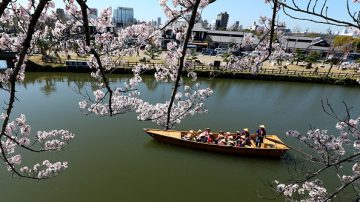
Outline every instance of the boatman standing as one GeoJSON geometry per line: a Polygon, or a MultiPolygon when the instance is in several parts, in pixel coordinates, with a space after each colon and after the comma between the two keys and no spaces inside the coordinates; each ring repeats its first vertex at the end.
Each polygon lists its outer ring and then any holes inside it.
{"type": "Polygon", "coordinates": [[[260,125],[258,130],[256,132],[256,146],[260,148],[262,143],[263,143],[263,141],[266,136],[266,132],[265,127],[264,125],[260,125]]]}

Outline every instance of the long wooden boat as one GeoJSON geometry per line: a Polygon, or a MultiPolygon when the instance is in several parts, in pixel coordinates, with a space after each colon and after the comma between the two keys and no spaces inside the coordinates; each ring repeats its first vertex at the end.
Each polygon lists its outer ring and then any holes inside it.
{"type": "MultiPolygon", "coordinates": [[[[254,133],[251,135],[251,139],[252,145],[250,146],[239,147],[231,146],[224,146],[222,145],[205,143],[188,140],[183,139],[183,137],[190,132],[188,131],[165,130],[155,129],[144,129],[145,132],[158,141],[180,146],[196,149],[227,154],[237,155],[258,157],[271,158],[280,158],[289,148],[275,135],[267,135],[261,148],[257,148],[254,143],[255,137],[254,133]]],[[[218,136],[215,133],[214,136],[218,136]]]]}

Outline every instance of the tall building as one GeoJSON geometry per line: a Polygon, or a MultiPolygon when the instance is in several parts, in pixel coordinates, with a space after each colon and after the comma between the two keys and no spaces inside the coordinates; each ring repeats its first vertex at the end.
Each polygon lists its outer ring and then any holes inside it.
{"type": "Polygon", "coordinates": [[[159,28],[161,24],[161,17],[158,17],[157,20],[157,28],[159,28]]]}
{"type": "Polygon", "coordinates": [[[202,23],[202,26],[206,29],[210,28],[208,27],[212,25],[209,25],[208,21],[206,20],[205,19],[202,23]]]}
{"type": "Polygon", "coordinates": [[[255,20],[252,26],[251,25],[249,29],[252,31],[256,31],[259,26],[257,24],[255,20]]]}
{"type": "Polygon", "coordinates": [[[217,15],[216,23],[215,26],[216,24],[216,29],[221,30],[226,30],[229,18],[229,14],[226,12],[222,13],[221,13],[217,15]]]}
{"type": "Polygon", "coordinates": [[[90,8],[89,11],[90,9],[89,16],[87,16],[91,19],[96,19],[98,16],[98,12],[97,8],[90,8]]]}
{"type": "Polygon", "coordinates": [[[210,27],[211,30],[216,30],[216,20],[212,20],[210,27]]]}
{"type": "Polygon", "coordinates": [[[239,21],[235,21],[235,23],[231,26],[230,26],[229,30],[233,31],[237,31],[240,30],[240,22],[239,21]]]}
{"type": "Polygon", "coordinates": [[[114,22],[117,27],[126,27],[131,25],[135,23],[134,20],[134,12],[133,8],[121,7],[117,7],[119,8],[114,9],[113,16],[113,24],[114,22]]]}
{"type": "Polygon", "coordinates": [[[157,21],[153,20],[151,20],[150,23],[151,26],[155,28],[156,26],[157,28],[157,21]]]}

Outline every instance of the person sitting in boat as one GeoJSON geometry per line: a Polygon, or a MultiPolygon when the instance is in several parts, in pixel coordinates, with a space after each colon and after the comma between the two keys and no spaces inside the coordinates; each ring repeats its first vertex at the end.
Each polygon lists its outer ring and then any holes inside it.
{"type": "Polygon", "coordinates": [[[234,138],[231,134],[230,132],[226,132],[225,139],[227,140],[231,140],[229,139],[233,140],[234,138]]]}
{"type": "Polygon", "coordinates": [[[242,137],[240,137],[236,142],[236,146],[239,147],[244,147],[245,145],[245,139],[242,137]]]}
{"type": "Polygon", "coordinates": [[[260,149],[262,142],[263,144],[263,141],[266,136],[266,132],[265,127],[264,125],[260,125],[258,130],[256,132],[256,147],[259,147],[260,149]]]}
{"type": "Polygon", "coordinates": [[[210,128],[206,128],[205,131],[200,134],[201,138],[200,136],[200,142],[207,143],[209,136],[209,135],[211,132],[210,128]]]}
{"type": "Polygon", "coordinates": [[[239,141],[241,135],[239,131],[236,131],[235,136],[234,134],[234,139],[235,141],[239,141]]]}
{"type": "Polygon", "coordinates": [[[217,144],[218,144],[223,137],[224,139],[224,132],[223,131],[219,131],[219,133],[215,139],[214,141],[216,145],[217,144]]]}
{"type": "Polygon", "coordinates": [[[202,132],[202,130],[198,130],[196,134],[195,135],[197,138],[202,132]]]}
{"type": "Polygon", "coordinates": [[[203,134],[202,130],[198,130],[197,134],[196,135],[195,139],[197,142],[201,142],[200,141],[203,136],[201,135],[203,134]]]}
{"type": "Polygon", "coordinates": [[[204,133],[202,133],[197,137],[196,141],[197,139],[197,142],[201,142],[206,143],[207,142],[207,138],[204,133]]]}
{"type": "Polygon", "coordinates": [[[241,131],[241,135],[244,139],[244,144],[248,146],[251,146],[251,140],[249,130],[248,128],[244,128],[242,132],[241,131]]]}
{"type": "Polygon", "coordinates": [[[206,128],[204,132],[206,134],[204,135],[209,135],[211,132],[210,128],[206,128]]]}
{"type": "Polygon", "coordinates": [[[207,143],[212,144],[214,139],[213,136],[214,135],[210,132],[207,138],[207,143]]]}
{"type": "Polygon", "coordinates": [[[244,141],[244,146],[247,145],[247,146],[251,146],[250,135],[249,130],[248,128],[244,128],[242,132],[241,130],[241,137],[244,141]]]}
{"type": "Polygon", "coordinates": [[[195,141],[200,142],[201,142],[203,138],[205,135],[205,131],[203,132],[202,130],[198,130],[196,134],[195,135],[195,141]]]}
{"type": "Polygon", "coordinates": [[[226,143],[227,146],[235,146],[236,142],[232,139],[229,139],[226,143]]]}
{"type": "Polygon", "coordinates": [[[219,140],[218,145],[225,146],[226,145],[226,141],[225,138],[223,138],[219,140]]]}
{"type": "Polygon", "coordinates": [[[242,132],[241,131],[241,136],[243,136],[245,138],[250,136],[249,129],[248,128],[244,128],[242,132]]]}
{"type": "Polygon", "coordinates": [[[183,136],[183,139],[190,141],[193,139],[194,131],[192,130],[190,130],[189,133],[183,136]]]}
{"type": "Polygon", "coordinates": [[[235,143],[233,135],[232,136],[230,132],[226,132],[225,137],[225,139],[224,137],[227,146],[235,146],[235,143]]]}
{"type": "Polygon", "coordinates": [[[218,139],[219,138],[224,138],[225,136],[223,131],[219,131],[218,139]]]}

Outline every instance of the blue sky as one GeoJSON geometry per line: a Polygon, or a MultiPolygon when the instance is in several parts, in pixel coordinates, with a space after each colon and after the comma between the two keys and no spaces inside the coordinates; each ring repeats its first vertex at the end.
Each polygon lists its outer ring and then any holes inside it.
{"type": "MultiPolygon", "coordinates": [[[[271,16],[271,10],[270,6],[264,3],[264,0],[217,0],[216,2],[208,6],[203,12],[203,19],[207,19],[210,22],[215,19],[218,13],[227,11],[230,16],[229,22],[230,26],[234,22],[238,20],[245,28],[251,25],[255,21],[257,21],[259,16],[271,16]]],[[[103,9],[107,7],[111,7],[113,8],[121,6],[126,7],[134,7],[134,14],[136,19],[148,21],[157,19],[157,17],[161,17],[164,23],[165,17],[158,3],[158,0],[88,0],[88,6],[103,9]]],[[[321,25],[308,22],[292,20],[280,13],[280,20],[286,22],[287,26],[291,29],[297,26],[301,27],[303,32],[308,28],[312,31],[325,32],[329,25],[321,25]]],[[[333,16],[340,19],[349,20],[346,8],[346,0],[328,0],[329,10],[329,16],[333,16]]],[[[351,4],[353,11],[360,11],[360,5],[351,4]]],[[[58,7],[63,7],[62,0],[54,0],[54,1],[58,7]]],[[[333,27],[332,30],[340,30],[344,28],[333,27]]],[[[27,0],[18,0],[18,2],[24,2],[27,0]]],[[[300,2],[305,0],[296,0],[300,2]]]]}

